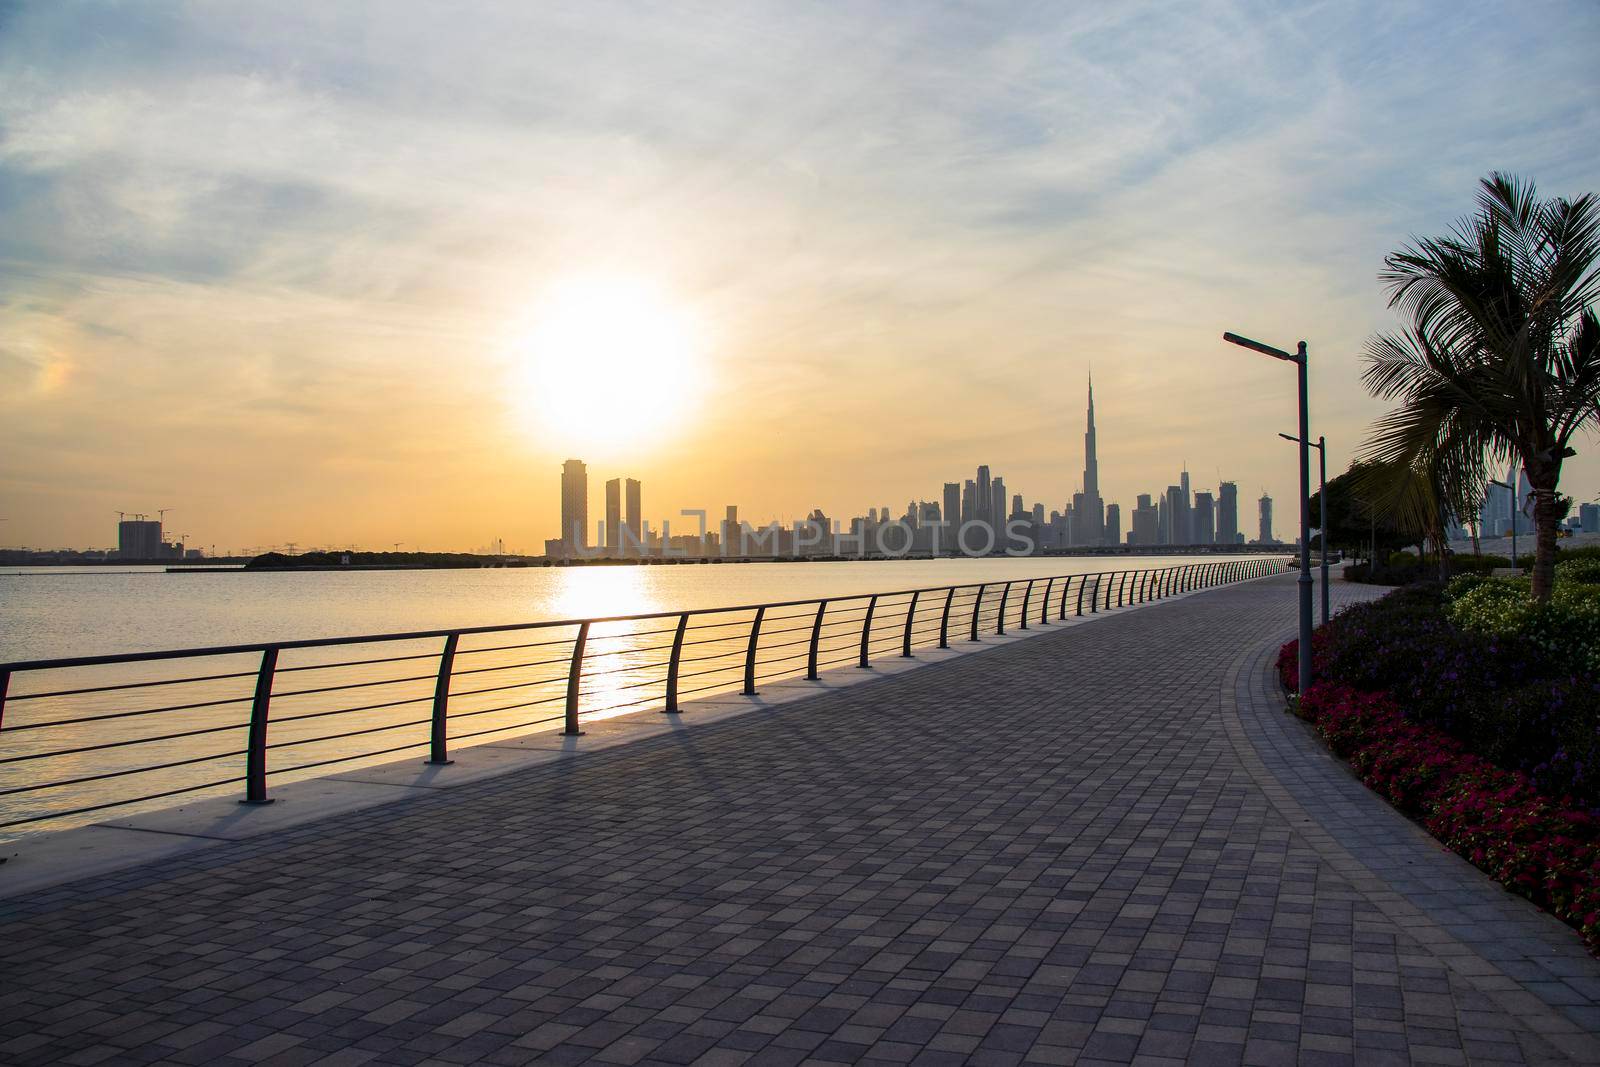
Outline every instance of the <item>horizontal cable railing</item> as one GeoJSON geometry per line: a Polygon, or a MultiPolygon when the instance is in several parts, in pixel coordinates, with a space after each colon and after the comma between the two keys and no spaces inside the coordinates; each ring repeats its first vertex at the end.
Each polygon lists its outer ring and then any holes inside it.
{"type": "Polygon", "coordinates": [[[585,722],[647,708],[678,714],[685,699],[721,692],[755,694],[764,682],[817,676],[824,670],[968,642],[1161,599],[1189,591],[1282,573],[1290,563],[1281,558],[1256,558],[1011,580],[723,608],[0,664],[0,831],[81,821],[84,816],[243,786],[243,803],[267,804],[269,779],[280,783],[411,751],[447,765],[451,744],[506,742],[560,723],[562,734],[579,735],[585,722]]]}

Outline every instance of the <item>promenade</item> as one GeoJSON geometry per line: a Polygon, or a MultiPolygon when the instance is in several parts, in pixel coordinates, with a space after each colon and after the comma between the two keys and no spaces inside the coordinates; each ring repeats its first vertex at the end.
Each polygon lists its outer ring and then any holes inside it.
{"type": "MultiPolygon", "coordinates": [[[[742,716],[0,902],[0,1062],[11,1064],[807,1063],[1180,1063],[1319,1064],[1600,1062],[1600,967],[1565,927],[1503,891],[1370,794],[1283,710],[1269,666],[1293,627],[1294,575],[1197,593],[742,716]]],[[[1336,583],[1335,607],[1375,592],[1336,583]]]]}

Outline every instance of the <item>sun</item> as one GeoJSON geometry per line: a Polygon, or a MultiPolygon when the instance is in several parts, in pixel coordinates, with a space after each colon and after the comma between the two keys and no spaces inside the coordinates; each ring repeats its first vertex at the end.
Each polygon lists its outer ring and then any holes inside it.
{"type": "Polygon", "coordinates": [[[511,348],[511,406],[526,430],[545,444],[570,453],[603,454],[639,446],[682,430],[696,406],[703,382],[703,338],[694,316],[655,285],[643,280],[623,277],[582,277],[563,280],[551,286],[535,304],[528,326],[511,348]]]}

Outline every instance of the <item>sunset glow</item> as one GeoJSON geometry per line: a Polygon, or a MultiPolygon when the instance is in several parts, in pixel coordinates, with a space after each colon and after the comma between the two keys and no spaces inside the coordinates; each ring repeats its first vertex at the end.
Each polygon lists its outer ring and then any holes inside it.
{"type": "Polygon", "coordinates": [[[591,276],[563,280],[551,286],[537,304],[528,330],[510,347],[511,387],[509,398],[514,417],[541,444],[604,456],[624,447],[645,447],[682,427],[696,403],[704,382],[703,336],[689,315],[654,285],[634,278],[591,276]]]}

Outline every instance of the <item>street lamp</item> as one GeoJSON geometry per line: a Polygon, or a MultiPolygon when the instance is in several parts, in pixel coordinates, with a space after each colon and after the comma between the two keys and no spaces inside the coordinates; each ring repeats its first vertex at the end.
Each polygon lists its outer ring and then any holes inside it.
{"type": "Polygon", "coordinates": [[[1520,571],[1517,555],[1517,529],[1516,516],[1519,509],[1516,497],[1517,490],[1513,486],[1501,481],[1490,478],[1488,483],[1505,488],[1512,494],[1511,521],[1512,553],[1511,563],[1514,570],[1520,571]]]}
{"type": "Polygon", "coordinates": [[[1300,572],[1298,580],[1299,606],[1298,681],[1300,694],[1304,695],[1310,687],[1312,671],[1311,637],[1313,628],[1313,580],[1310,574],[1309,535],[1309,433],[1307,368],[1307,342],[1299,341],[1296,355],[1226,331],[1222,336],[1225,341],[1296,365],[1298,369],[1298,415],[1300,466],[1300,572]]]}
{"type": "MultiPolygon", "coordinates": [[[[1323,626],[1328,625],[1330,610],[1329,569],[1328,550],[1329,508],[1326,492],[1326,464],[1325,437],[1319,436],[1317,443],[1313,445],[1319,452],[1319,491],[1321,502],[1321,617],[1323,626]]],[[[1299,438],[1280,432],[1278,436],[1292,442],[1299,442],[1299,438]]]]}

